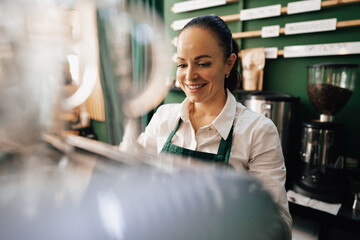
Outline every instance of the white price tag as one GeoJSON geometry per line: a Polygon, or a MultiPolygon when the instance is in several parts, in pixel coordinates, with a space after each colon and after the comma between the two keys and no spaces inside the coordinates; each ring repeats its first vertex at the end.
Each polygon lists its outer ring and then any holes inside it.
{"type": "Polygon", "coordinates": [[[261,36],[263,38],[277,37],[279,36],[280,26],[278,25],[274,25],[272,26],[266,26],[262,27],[261,36]]]}
{"type": "Polygon", "coordinates": [[[180,30],[189,22],[194,18],[189,18],[187,19],[177,20],[175,21],[171,24],[171,28],[175,31],[180,30]]]}
{"type": "Polygon", "coordinates": [[[287,8],[287,14],[294,14],[301,13],[305,12],[316,11],[321,9],[321,0],[304,0],[306,1],[302,1],[292,2],[288,3],[287,8]]]}
{"type": "Polygon", "coordinates": [[[273,5],[262,7],[254,8],[241,10],[240,13],[240,20],[242,21],[256,19],[265,18],[269,17],[280,16],[281,14],[281,4],[275,4],[277,5],[273,5]]]}
{"type": "Polygon", "coordinates": [[[318,20],[312,21],[308,21],[293,23],[289,23],[285,24],[285,35],[297,34],[306,33],[316,32],[331,31],[336,30],[336,25],[337,21],[336,17],[331,19],[318,20]]]}
{"type": "Polygon", "coordinates": [[[187,12],[190,11],[195,10],[212,7],[217,6],[224,5],[226,4],[226,0],[192,0],[188,1],[185,1],[177,3],[174,4],[171,10],[175,13],[187,12]]]}
{"type": "Polygon", "coordinates": [[[178,37],[174,37],[172,41],[170,42],[174,45],[172,46],[175,46],[176,48],[177,44],[178,37]]]}
{"type": "Polygon", "coordinates": [[[322,44],[304,45],[288,46],[284,47],[284,58],[301,57],[319,56],[338,55],[360,54],[360,43],[359,41],[357,42],[346,42],[338,43],[322,44]]]}
{"type": "Polygon", "coordinates": [[[276,47],[271,47],[269,48],[264,48],[265,54],[265,58],[268,59],[277,59],[278,56],[277,51],[278,53],[278,48],[276,47]]]}

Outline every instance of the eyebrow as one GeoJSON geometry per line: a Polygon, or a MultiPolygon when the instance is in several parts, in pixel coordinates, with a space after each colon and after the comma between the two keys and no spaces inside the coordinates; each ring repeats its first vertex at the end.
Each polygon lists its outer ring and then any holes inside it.
{"type": "MultiPolygon", "coordinates": [[[[204,58],[213,58],[209,55],[200,55],[196,57],[195,56],[195,60],[198,60],[204,58]]],[[[184,58],[178,57],[176,58],[179,60],[186,60],[184,58]]]]}

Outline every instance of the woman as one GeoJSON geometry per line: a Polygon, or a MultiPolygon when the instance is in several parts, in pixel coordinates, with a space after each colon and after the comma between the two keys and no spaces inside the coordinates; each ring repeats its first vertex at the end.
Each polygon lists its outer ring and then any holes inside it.
{"type": "Polygon", "coordinates": [[[285,188],[286,171],[280,142],[277,130],[272,121],[260,114],[253,112],[237,102],[231,91],[238,87],[239,75],[237,71],[238,61],[237,55],[238,51],[236,44],[232,39],[232,34],[226,23],[216,16],[203,16],[191,20],[182,30],[179,35],[177,45],[177,79],[187,98],[180,104],[172,104],[164,105],[159,108],[144,132],[140,136],[138,140],[141,145],[147,149],[152,149],[158,152],[167,152],[203,160],[230,164],[237,171],[245,170],[253,176],[261,181],[271,194],[274,200],[279,206],[286,224],[291,228],[291,217],[288,211],[288,205],[285,188]]]}

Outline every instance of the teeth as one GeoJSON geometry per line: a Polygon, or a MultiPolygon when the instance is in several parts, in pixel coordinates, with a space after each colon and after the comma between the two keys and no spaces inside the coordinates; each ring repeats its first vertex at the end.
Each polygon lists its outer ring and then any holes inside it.
{"type": "Polygon", "coordinates": [[[190,85],[192,86],[188,85],[188,87],[191,89],[197,89],[202,87],[206,84],[201,84],[203,85],[190,85]]]}

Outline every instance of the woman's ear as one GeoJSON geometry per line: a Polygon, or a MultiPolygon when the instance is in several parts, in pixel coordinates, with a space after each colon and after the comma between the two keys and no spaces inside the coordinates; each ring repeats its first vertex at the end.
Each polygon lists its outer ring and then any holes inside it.
{"type": "Polygon", "coordinates": [[[237,57],[235,53],[232,53],[228,58],[226,63],[227,67],[227,72],[230,72],[234,65],[236,61],[237,57]]]}

